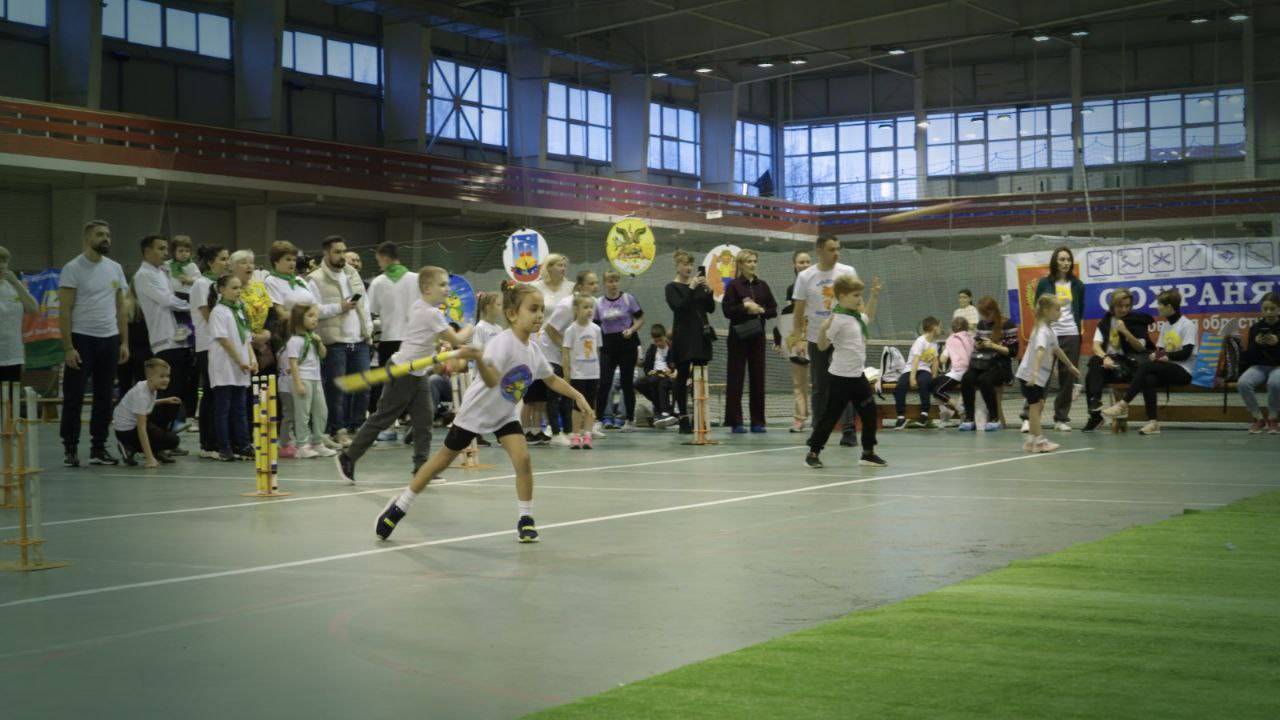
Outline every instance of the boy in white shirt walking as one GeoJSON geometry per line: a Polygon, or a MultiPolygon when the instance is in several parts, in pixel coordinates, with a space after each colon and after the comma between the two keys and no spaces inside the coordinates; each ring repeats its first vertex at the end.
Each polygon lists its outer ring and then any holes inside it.
{"type": "Polygon", "coordinates": [[[145,459],[144,466],[149,469],[158,467],[162,463],[174,463],[167,453],[178,447],[180,441],[177,434],[149,420],[156,405],[177,405],[182,402],[176,395],[157,400],[157,393],[169,388],[171,369],[167,362],[159,358],[151,358],[144,363],[145,380],[139,382],[123,396],[113,411],[112,426],[118,441],[118,448],[125,465],[137,466],[135,455],[142,453],[145,459]]]}

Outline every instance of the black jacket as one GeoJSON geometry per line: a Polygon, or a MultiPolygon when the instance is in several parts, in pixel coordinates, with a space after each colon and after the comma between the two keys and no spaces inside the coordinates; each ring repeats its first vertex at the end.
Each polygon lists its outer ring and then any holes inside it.
{"type": "Polygon", "coordinates": [[[1261,319],[1249,329],[1246,347],[1241,362],[1241,371],[1256,365],[1275,367],[1280,367],[1280,344],[1265,346],[1258,343],[1258,336],[1265,335],[1280,336],[1280,322],[1268,325],[1261,319]]]}
{"type": "Polygon", "coordinates": [[[702,329],[708,325],[707,315],[715,311],[715,301],[709,289],[704,286],[694,289],[685,284],[672,281],[665,287],[665,295],[667,303],[674,313],[670,331],[671,348],[668,354],[668,361],[673,364],[694,361],[702,363],[711,361],[713,351],[712,343],[702,329]]]}

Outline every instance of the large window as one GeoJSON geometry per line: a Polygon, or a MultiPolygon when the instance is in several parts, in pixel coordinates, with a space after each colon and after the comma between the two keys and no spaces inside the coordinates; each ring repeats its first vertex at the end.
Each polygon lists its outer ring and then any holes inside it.
{"type": "Polygon", "coordinates": [[[914,143],[916,125],[911,115],[880,120],[825,123],[784,128],[785,186],[787,199],[814,204],[845,204],[917,199],[918,191],[916,174],[917,161],[914,143]]]}
{"type": "Polygon", "coordinates": [[[507,77],[505,72],[468,65],[451,60],[438,59],[433,61],[429,89],[427,120],[427,133],[443,139],[477,142],[487,145],[505,147],[507,143],[507,77]]]}
{"type": "Polygon", "coordinates": [[[38,26],[47,26],[47,0],[0,0],[0,18],[12,22],[38,26]]]}
{"type": "Polygon", "coordinates": [[[317,34],[298,31],[284,31],[282,39],[282,67],[304,73],[342,78],[361,83],[375,85],[379,83],[379,69],[380,55],[378,47],[372,45],[325,37],[317,34]]]}
{"type": "Polygon", "coordinates": [[[700,120],[698,111],[650,102],[650,131],[648,155],[648,166],[652,169],[686,174],[695,176],[700,174],[700,120]]]}
{"type": "MultiPolygon", "coordinates": [[[[102,0],[102,35],[138,44],[192,52],[211,57],[226,59],[231,58],[231,20],[227,16],[178,8],[147,0],[102,0]]],[[[8,0],[11,5],[16,0],[8,0]]]]}
{"type": "Polygon", "coordinates": [[[738,120],[736,124],[734,166],[734,184],[743,194],[755,196],[760,194],[756,184],[761,176],[772,169],[772,127],[767,124],[738,120]]]}
{"type": "Polygon", "coordinates": [[[611,162],[611,98],[610,93],[552,82],[548,84],[547,127],[547,152],[551,155],[572,157],[604,162],[611,162]]]}

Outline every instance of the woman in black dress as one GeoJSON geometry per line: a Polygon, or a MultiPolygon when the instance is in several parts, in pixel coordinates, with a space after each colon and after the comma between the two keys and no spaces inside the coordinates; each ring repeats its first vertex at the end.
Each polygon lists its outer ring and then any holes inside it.
{"type": "Polygon", "coordinates": [[[673,255],[676,268],[676,278],[665,287],[666,302],[673,311],[670,358],[677,371],[674,395],[681,434],[692,434],[692,426],[687,408],[688,388],[692,365],[705,366],[712,358],[714,335],[706,316],[715,310],[715,301],[703,274],[694,275],[693,257],[687,251],[677,250],[673,255]]]}

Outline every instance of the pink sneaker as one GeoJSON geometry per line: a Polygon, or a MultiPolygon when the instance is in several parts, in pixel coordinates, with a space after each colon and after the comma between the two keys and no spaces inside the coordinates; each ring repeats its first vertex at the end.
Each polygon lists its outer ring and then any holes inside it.
{"type": "Polygon", "coordinates": [[[588,433],[584,433],[580,438],[581,442],[580,445],[581,449],[593,449],[592,440],[592,436],[588,433]]]}
{"type": "Polygon", "coordinates": [[[279,457],[281,458],[288,459],[295,458],[297,454],[297,446],[290,444],[281,447],[279,451],[279,457]]]}
{"type": "Polygon", "coordinates": [[[1268,421],[1267,426],[1267,430],[1269,434],[1280,435],[1280,419],[1273,418],[1268,421]]]}
{"type": "Polygon", "coordinates": [[[1042,437],[1036,443],[1034,451],[1038,453],[1045,453],[1052,452],[1060,448],[1060,444],[1052,442],[1042,437]]]}
{"type": "Polygon", "coordinates": [[[569,443],[570,449],[582,449],[582,437],[576,434],[570,436],[569,443]]]}
{"type": "Polygon", "coordinates": [[[1252,421],[1249,427],[1249,434],[1262,434],[1269,424],[1268,422],[1259,418],[1252,421]]]}

